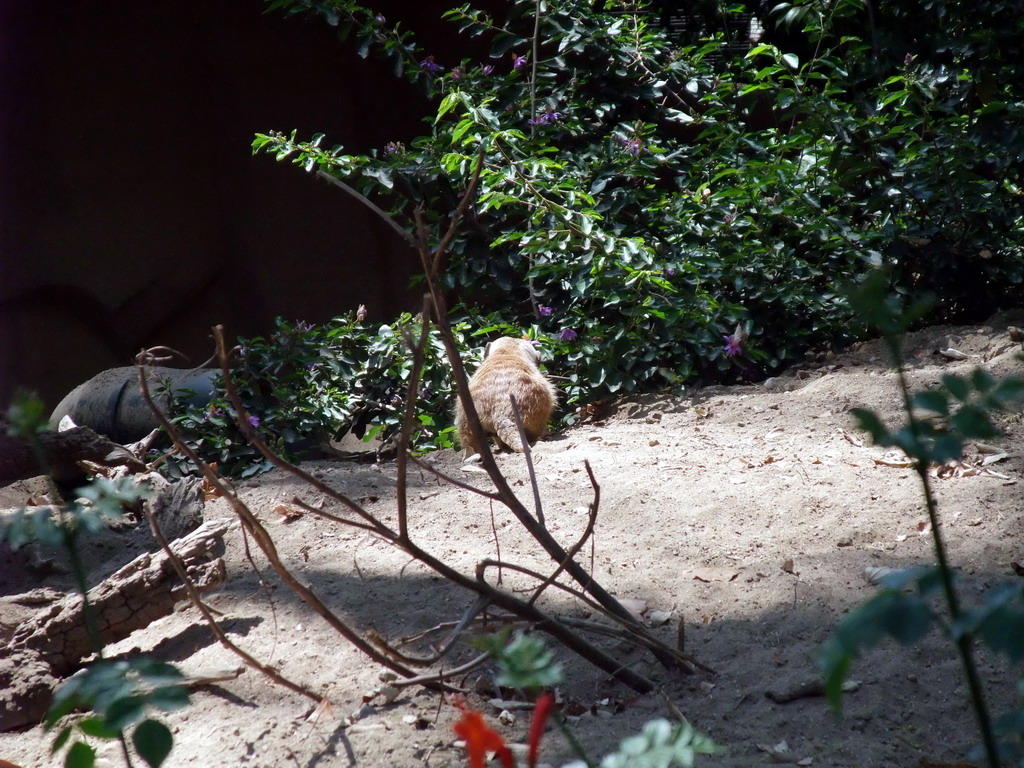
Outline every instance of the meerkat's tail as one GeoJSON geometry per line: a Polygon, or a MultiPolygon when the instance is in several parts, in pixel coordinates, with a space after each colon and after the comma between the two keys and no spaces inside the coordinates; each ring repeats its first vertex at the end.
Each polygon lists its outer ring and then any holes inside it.
{"type": "Polygon", "coordinates": [[[519,430],[512,418],[502,419],[494,428],[498,442],[513,451],[522,453],[524,450],[521,439],[519,430]]]}

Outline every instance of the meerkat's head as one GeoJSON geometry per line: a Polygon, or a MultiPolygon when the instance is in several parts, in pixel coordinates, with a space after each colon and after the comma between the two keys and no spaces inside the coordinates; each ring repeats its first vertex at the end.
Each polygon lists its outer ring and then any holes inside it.
{"type": "Polygon", "coordinates": [[[508,337],[502,337],[486,344],[484,355],[484,359],[499,355],[510,355],[530,361],[537,365],[541,359],[540,351],[531,341],[522,338],[508,337]]]}

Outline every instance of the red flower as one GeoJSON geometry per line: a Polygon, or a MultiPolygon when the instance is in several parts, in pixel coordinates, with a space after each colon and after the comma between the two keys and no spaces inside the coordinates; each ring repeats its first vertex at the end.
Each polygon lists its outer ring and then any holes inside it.
{"type": "Polygon", "coordinates": [[[544,693],[536,702],[528,740],[528,767],[533,768],[536,764],[540,741],[543,734],[546,722],[553,709],[555,701],[554,696],[549,693],[544,693]]]}
{"type": "Polygon", "coordinates": [[[501,736],[489,727],[481,714],[468,708],[462,697],[455,697],[454,703],[463,713],[462,718],[454,724],[453,728],[457,736],[465,741],[470,768],[484,768],[487,758],[485,754],[489,751],[494,751],[500,756],[504,768],[515,768],[511,752],[504,742],[501,736]]]}

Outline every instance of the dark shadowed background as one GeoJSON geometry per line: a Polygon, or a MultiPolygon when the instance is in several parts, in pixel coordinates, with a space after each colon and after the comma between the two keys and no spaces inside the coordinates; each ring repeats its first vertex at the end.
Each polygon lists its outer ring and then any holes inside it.
{"type": "MultiPolygon", "coordinates": [[[[222,322],[231,336],[266,334],[277,316],[316,323],[366,304],[371,318],[384,322],[419,303],[407,286],[415,256],[388,229],[340,191],[288,164],[249,151],[254,132],[298,129],[301,138],[326,131],[328,142],[358,153],[418,134],[425,108],[412,86],[396,80],[384,64],[361,59],[322,21],[264,14],[261,0],[163,4],[116,0],[98,3],[70,3],[59,0],[0,0],[0,408],[18,385],[38,390],[50,407],[73,386],[107,367],[127,364],[141,347],[160,344],[176,347],[197,363],[209,356],[209,326],[222,322]]],[[[414,9],[397,2],[380,4],[385,13],[430,20],[426,37],[451,34],[439,25],[437,7],[414,9]]]]}

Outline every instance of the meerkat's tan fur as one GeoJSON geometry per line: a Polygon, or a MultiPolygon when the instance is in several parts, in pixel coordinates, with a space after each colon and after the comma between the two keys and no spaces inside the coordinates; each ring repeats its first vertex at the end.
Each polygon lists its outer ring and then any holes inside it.
{"type": "MultiPolygon", "coordinates": [[[[483,362],[469,381],[470,394],[485,432],[490,436],[494,436],[499,447],[522,453],[523,448],[509,396],[514,396],[528,440],[531,444],[545,433],[557,399],[557,390],[539,369],[540,354],[530,341],[512,337],[502,337],[488,344],[485,350],[483,362]]],[[[467,423],[464,409],[460,399],[456,407],[456,424],[459,441],[467,456],[479,452],[467,423]]]]}

